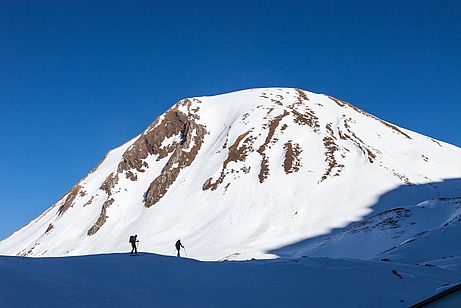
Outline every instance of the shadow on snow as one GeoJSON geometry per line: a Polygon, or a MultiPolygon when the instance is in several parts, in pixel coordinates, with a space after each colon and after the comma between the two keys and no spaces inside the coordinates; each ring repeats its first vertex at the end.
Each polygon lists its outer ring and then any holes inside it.
{"type": "Polygon", "coordinates": [[[433,199],[454,198],[461,197],[461,177],[454,179],[447,179],[440,182],[434,182],[423,184],[402,185],[381,195],[376,203],[370,206],[371,212],[358,221],[353,222],[343,227],[331,229],[328,233],[306,239],[268,251],[270,253],[282,257],[292,257],[295,253],[300,251],[311,244],[317,243],[351,228],[369,218],[391,209],[407,206],[415,205],[424,201],[433,199]]]}

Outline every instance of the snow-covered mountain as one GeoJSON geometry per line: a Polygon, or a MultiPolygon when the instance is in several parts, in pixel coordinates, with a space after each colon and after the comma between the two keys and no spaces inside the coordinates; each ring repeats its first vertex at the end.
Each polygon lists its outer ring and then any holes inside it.
{"type": "Polygon", "coordinates": [[[395,253],[408,241],[416,242],[450,221],[447,217],[459,217],[459,205],[432,202],[429,208],[417,204],[428,199],[461,197],[461,149],[385,122],[348,103],[326,95],[288,88],[265,88],[248,90],[208,97],[199,97],[181,100],[159,117],[141,134],[108,153],[96,167],[73,187],[54,205],[27,225],[0,243],[0,254],[28,256],[61,256],[129,251],[128,237],[136,233],[140,241],[140,250],[167,255],[174,255],[174,242],[181,237],[189,255],[202,260],[242,259],[308,255],[350,257],[373,259],[395,253]]]}

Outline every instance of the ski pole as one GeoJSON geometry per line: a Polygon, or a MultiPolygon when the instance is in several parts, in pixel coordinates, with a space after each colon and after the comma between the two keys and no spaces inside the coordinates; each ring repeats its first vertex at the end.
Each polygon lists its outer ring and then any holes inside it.
{"type": "Polygon", "coordinates": [[[185,248],[186,247],[183,247],[185,252],[186,256],[188,256],[187,252],[185,248]]]}

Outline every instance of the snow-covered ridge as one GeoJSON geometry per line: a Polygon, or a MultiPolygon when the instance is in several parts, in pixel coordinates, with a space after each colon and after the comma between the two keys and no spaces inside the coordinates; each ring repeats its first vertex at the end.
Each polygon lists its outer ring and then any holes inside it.
{"type": "Polygon", "coordinates": [[[460,196],[460,185],[454,182],[461,177],[461,149],[390,124],[338,99],[297,89],[279,88],[247,90],[215,96],[184,99],[178,102],[157,119],[140,135],[108,153],[101,163],[48,210],[0,244],[0,254],[36,256],[60,256],[123,251],[127,249],[127,237],[137,232],[142,250],[164,254],[173,254],[172,244],[179,238],[189,245],[191,254],[200,259],[216,260],[232,256],[242,259],[257,257],[275,257],[274,251],[288,245],[324,235],[334,235],[333,230],[354,224],[386,210],[415,204],[428,199],[460,196]],[[403,190],[401,201],[378,202],[381,196],[403,190]]]}

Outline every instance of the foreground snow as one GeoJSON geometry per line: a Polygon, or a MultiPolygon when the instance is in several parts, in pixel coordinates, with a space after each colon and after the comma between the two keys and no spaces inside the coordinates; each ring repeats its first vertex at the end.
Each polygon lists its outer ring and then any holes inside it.
{"type": "Polygon", "coordinates": [[[447,286],[460,280],[459,273],[435,267],[411,265],[391,262],[369,261],[323,258],[312,258],[219,262],[205,262],[145,253],[133,258],[126,254],[113,254],[71,257],[43,258],[0,257],[0,303],[5,307],[125,307],[129,306],[142,307],[316,307],[324,306],[335,307],[353,306],[358,307],[405,307],[422,299],[447,286]],[[402,278],[394,274],[394,269],[402,278]]]}

